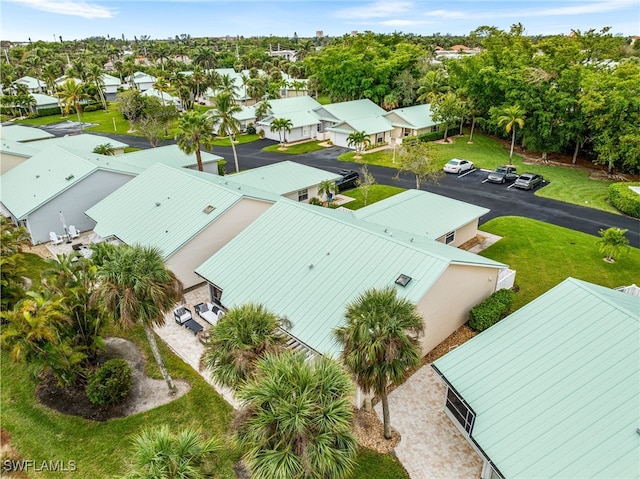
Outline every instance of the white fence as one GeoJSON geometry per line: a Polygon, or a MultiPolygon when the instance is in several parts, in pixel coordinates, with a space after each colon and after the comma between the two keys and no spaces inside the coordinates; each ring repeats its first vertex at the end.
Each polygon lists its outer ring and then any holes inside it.
{"type": "Polygon", "coordinates": [[[508,289],[512,288],[515,282],[516,271],[506,268],[504,268],[499,271],[497,285],[496,290],[504,289],[508,289]]]}

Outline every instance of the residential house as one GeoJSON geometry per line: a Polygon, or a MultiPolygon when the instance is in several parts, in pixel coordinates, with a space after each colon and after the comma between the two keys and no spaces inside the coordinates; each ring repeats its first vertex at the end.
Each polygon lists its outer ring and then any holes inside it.
{"type": "Polygon", "coordinates": [[[424,237],[457,247],[476,237],[478,230],[479,219],[490,211],[489,209],[425,191],[410,189],[352,212],[356,218],[365,220],[382,226],[404,231],[411,234],[424,237]]]}
{"type": "Polygon", "coordinates": [[[383,118],[386,111],[368,99],[361,99],[352,101],[335,103],[319,106],[315,111],[321,121],[319,129],[319,139],[330,139],[335,145],[347,148],[352,146],[347,143],[347,136],[355,131],[365,131],[372,145],[390,141],[393,126],[383,118]],[[320,136],[326,130],[326,135],[320,136]]]}
{"type": "Polygon", "coordinates": [[[54,135],[39,128],[21,125],[9,125],[5,126],[0,126],[0,139],[9,140],[24,143],[39,140],[52,138],[54,135]]]}
{"type": "Polygon", "coordinates": [[[147,97],[153,97],[158,98],[163,105],[169,105],[171,104],[175,106],[177,110],[182,111],[183,107],[181,99],[177,97],[173,96],[166,92],[162,92],[157,90],[153,88],[146,89],[141,95],[147,97]]]}
{"type": "Polygon", "coordinates": [[[33,112],[34,111],[39,112],[42,110],[60,108],[60,103],[59,98],[43,94],[35,93],[31,94],[35,101],[35,105],[31,108],[33,112]]]}
{"type": "Polygon", "coordinates": [[[394,109],[385,114],[384,117],[390,122],[393,127],[391,135],[392,144],[400,144],[404,138],[419,135],[437,130],[437,124],[432,118],[432,113],[430,104],[424,104],[394,109]]]}
{"type": "Polygon", "coordinates": [[[104,84],[104,90],[107,95],[115,95],[118,91],[118,89],[123,87],[121,79],[104,73],[102,75],[102,80],[104,84]]]}
{"type": "Polygon", "coordinates": [[[297,97],[270,100],[269,116],[256,123],[256,128],[265,130],[265,137],[276,141],[280,141],[281,137],[288,142],[293,142],[314,139],[317,135],[318,129],[320,125],[320,121],[315,111],[320,105],[316,100],[309,96],[301,96],[297,97]],[[270,127],[273,120],[279,118],[284,118],[291,121],[291,127],[289,132],[281,131],[275,131],[270,127]]]}
{"type": "MultiPolygon", "coordinates": [[[[114,156],[115,159],[146,170],[155,164],[160,163],[177,168],[182,168],[197,169],[198,167],[195,153],[188,155],[181,150],[176,144],[151,148],[114,156]]],[[[218,162],[224,159],[220,156],[212,154],[205,151],[201,151],[201,158],[203,165],[204,171],[213,174],[218,174],[218,162]]]]}
{"type": "Polygon", "coordinates": [[[153,76],[140,71],[137,71],[125,79],[127,84],[132,85],[136,88],[142,92],[151,89],[156,82],[157,78],[153,76]]]}
{"type": "Polygon", "coordinates": [[[495,290],[499,271],[506,265],[431,240],[356,219],[339,211],[282,199],[196,269],[196,273],[208,281],[211,298],[228,308],[251,302],[260,303],[280,317],[286,317],[291,323],[288,333],[309,350],[319,354],[337,356],[340,348],[332,336],[332,330],[343,323],[345,307],[366,290],[373,288],[395,287],[400,296],[414,302],[425,322],[426,333],[421,339],[422,353],[426,354],[468,320],[469,310],[495,290]]]}
{"type": "Polygon", "coordinates": [[[2,174],[34,155],[39,149],[29,148],[28,142],[51,138],[55,136],[38,128],[24,126],[22,125],[11,125],[9,126],[0,126],[0,174],[2,174]]]}
{"type": "Polygon", "coordinates": [[[84,211],[89,208],[126,183],[143,170],[118,161],[114,157],[98,155],[84,151],[80,152],[58,146],[49,146],[0,176],[2,191],[1,204],[2,214],[12,219],[14,223],[26,227],[33,245],[49,241],[49,232],[63,233],[63,226],[60,222],[59,215],[61,211],[68,224],[73,224],[80,231],[92,229],[95,223],[84,215],[84,211]]]}
{"type": "Polygon", "coordinates": [[[29,76],[24,76],[12,82],[12,86],[13,85],[21,84],[26,85],[30,93],[41,93],[45,90],[46,86],[45,82],[33,77],[29,76]]]}
{"type": "Polygon", "coordinates": [[[86,133],[79,133],[77,134],[71,134],[61,137],[57,137],[30,142],[28,146],[34,149],[42,150],[52,145],[58,146],[88,153],[92,152],[97,146],[104,144],[109,143],[113,149],[115,155],[123,154],[125,149],[128,145],[126,143],[96,134],[86,133]]]}
{"type": "Polygon", "coordinates": [[[324,181],[337,181],[341,175],[291,161],[280,162],[236,173],[228,176],[233,182],[273,193],[299,202],[308,202],[309,198],[318,197],[319,184],[324,181]]]}
{"type": "Polygon", "coordinates": [[[447,386],[445,412],[485,462],[481,478],[562,478],[571,479],[638,478],[640,470],[640,298],[573,278],[569,278],[482,333],[435,361],[432,366],[447,386]]]}
{"type": "Polygon", "coordinates": [[[137,244],[159,248],[166,265],[184,284],[185,288],[190,288],[203,282],[202,278],[193,273],[196,267],[224,246],[257,218],[270,208],[280,197],[235,183],[228,178],[183,168],[175,168],[157,162],[141,174],[94,206],[86,210],[86,215],[95,222],[94,233],[105,239],[114,238],[131,245],[137,244]]]}

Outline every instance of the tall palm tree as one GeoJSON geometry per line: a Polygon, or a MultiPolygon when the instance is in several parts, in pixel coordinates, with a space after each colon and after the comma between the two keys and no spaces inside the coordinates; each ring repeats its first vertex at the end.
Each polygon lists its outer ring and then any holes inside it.
{"type": "Polygon", "coordinates": [[[161,95],[161,102],[164,107],[165,105],[165,95],[163,94],[167,93],[170,87],[169,83],[167,79],[163,77],[157,77],[156,81],[153,86],[155,90],[157,90],[161,95]]]}
{"type": "Polygon", "coordinates": [[[180,149],[185,153],[189,155],[195,152],[199,171],[204,171],[201,155],[201,147],[211,151],[214,139],[213,128],[213,124],[209,116],[195,111],[187,111],[180,117],[178,125],[178,132],[175,138],[180,149]]]}
{"type": "Polygon", "coordinates": [[[516,126],[523,128],[525,120],[525,111],[518,105],[513,105],[504,108],[501,115],[498,118],[498,126],[505,126],[506,131],[507,133],[512,132],[512,138],[510,152],[510,163],[512,160],[516,134],[516,126]]]}
{"type": "Polygon", "coordinates": [[[141,324],[144,328],[147,339],[160,370],[171,392],[176,391],[173,382],[165,366],[156,342],[152,328],[155,325],[163,325],[165,320],[164,316],[175,304],[183,299],[183,288],[181,283],[171,271],[166,268],[158,250],[150,247],[121,245],[112,247],[103,257],[103,261],[98,266],[97,274],[98,286],[94,293],[94,300],[101,304],[114,320],[118,326],[126,330],[137,324],[141,324]]]}
{"type": "Polygon", "coordinates": [[[429,70],[419,81],[420,86],[417,92],[418,96],[417,101],[424,103],[431,103],[435,97],[448,91],[449,87],[447,84],[447,80],[442,69],[429,70]]]}
{"type": "Polygon", "coordinates": [[[210,368],[212,378],[218,383],[236,389],[254,375],[257,360],[267,354],[282,350],[285,344],[286,337],[280,329],[286,322],[268,310],[261,304],[248,303],[238,307],[230,309],[211,329],[203,359],[203,365],[210,368]]]}
{"type": "Polygon", "coordinates": [[[221,93],[227,93],[231,94],[234,99],[237,94],[238,87],[235,83],[235,79],[230,76],[225,74],[225,75],[220,76],[218,83],[218,88],[221,93]]]}
{"type": "Polygon", "coordinates": [[[236,172],[239,172],[239,164],[234,142],[235,136],[240,132],[240,122],[234,116],[242,111],[242,108],[235,103],[230,93],[220,93],[214,98],[213,109],[209,110],[213,124],[218,126],[218,135],[223,136],[228,136],[230,140],[234,158],[236,172]]]}
{"type": "Polygon", "coordinates": [[[357,158],[361,155],[362,151],[366,145],[370,144],[370,139],[368,135],[367,135],[365,131],[355,131],[350,133],[347,138],[347,142],[348,146],[352,146],[355,148],[357,158]]]}
{"type": "Polygon", "coordinates": [[[63,106],[64,115],[68,115],[71,107],[74,106],[76,111],[79,123],[82,124],[81,116],[82,110],[81,105],[81,101],[85,99],[89,96],[86,92],[84,85],[75,81],[74,79],[68,79],[59,87],[58,96],[63,106]]]}
{"type": "Polygon", "coordinates": [[[261,101],[256,105],[255,109],[255,113],[256,121],[259,121],[266,117],[269,112],[271,105],[267,99],[261,101]]]}
{"type": "Polygon", "coordinates": [[[366,291],[347,306],[345,315],[346,325],[334,329],[334,336],[342,346],[341,358],[349,371],[355,376],[356,382],[366,395],[371,391],[381,398],[383,412],[384,434],[386,439],[391,439],[388,399],[388,389],[390,385],[397,385],[402,382],[406,373],[420,364],[421,356],[420,344],[418,338],[424,329],[423,321],[418,313],[415,305],[408,300],[398,297],[396,288],[391,287],[384,289],[371,289],[366,291]]]}
{"type": "Polygon", "coordinates": [[[125,477],[129,479],[139,479],[143,478],[152,479],[199,479],[205,477],[203,473],[203,464],[207,457],[222,449],[220,441],[216,438],[203,439],[199,430],[192,428],[188,428],[176,433],[170,431],[169,426],[165,424],[155,429],[146,429],[132,439],[134,449],[130,471],[125,477]]]}
{"type": "Polygon", "coordinates": [[[278,132],[281,145],[283,149],[286,142],[286,133],[291,131],[292,123],[290,119],[284,118],[274,118],[270,125],[270,129],[273,131],[278,132]]]}
{"type": "Polygon", "coordinates": [[[216,64],[215,52],[211,47],[203,46],[197,46],[194,51],[192,55],[192,62],[197,65],[206,70],[214,69],[216,64]]]}
{"type": "Polygon", "coordinates": [[[353,387],[348,375],[336,362],[324,356],[310,362],[306,360],[304,353],[287,352],[279,355],[268,355],[257,362],[256,377],[242,387],[238,395],[245,405],[238,417],[242,420],[234,435],[245,452],[244,459],[250,470],[252,479],[291,479],[324,478],[340,479],[348,477],[352,471],[358,442],[350,430],[353,414],[349,399],[353,387]]]}
{"type": "Polygon", "coordinates": [[[105,94],[105,86],[102,68],[98,65],[93,64],[89,66],[86,76],[87,76],[87,82],[94,85],[96,87],[99,97],[104,109],[106,110],[107,106],[105,94]]]}

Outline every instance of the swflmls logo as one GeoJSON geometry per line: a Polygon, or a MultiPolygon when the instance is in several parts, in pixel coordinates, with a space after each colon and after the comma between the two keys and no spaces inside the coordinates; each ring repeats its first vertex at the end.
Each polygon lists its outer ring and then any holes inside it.
{"type": "Polygon", "coordinates": [[[38,461],[32,460],[4,460],[2,463],[2,468],[5,473],[19,471],[26,472],[30,471],[35,472],[74,472],[77,470],[76,461],[72,460],[67,461],[53,460],[38,461]]]}

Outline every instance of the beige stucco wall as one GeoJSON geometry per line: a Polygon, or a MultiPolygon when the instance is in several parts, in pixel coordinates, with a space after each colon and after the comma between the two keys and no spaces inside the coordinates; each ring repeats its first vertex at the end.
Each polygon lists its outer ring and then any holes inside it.
{"type": "Polygon", "coordinates": [[[10,154],[4,152],[0,154],[0,174],[3,174],[20,164],[28,159],[27,157],[10,154]]]}
{"type": "MultiPolygon", "coordinates": [[[[314,185],[307,188],[308,192],[308,196],[307,200],[302,201],[308,204],[308,200],[313,197],[317,197],[320,199],[324,199],[319,197],[318,193],[319,185],[314,185]]],[[[298,201],[298,192],[297,190],[283,195],[281,195],[289,199],[291,199],[295,201],[298,201]]]]}
{"type": "MultiPolygon", "coordinates": [[[[448,245],[452,246],[457,247],[468,241],[473,238],[477,235],[478,224],[479,220],[475,218],[475,220],[459,228],[455,232],[454,241],[448,245]]],[[[444,235],[436,240],[444,244],[446,235],[444,235]]]]}
{"type": "Polygon", "coordinates": [[[189,288],[205,281],[194,273],[195,269],[230,241],[270,207],[273,203],[248,198],[244,198],[219,217],[215,221],[196,236],[165,261],[166,266],[174,272],[183,283],[185,288],[189,288]]]}
{"type": "Polygon", "coordinates": [[[422,354],[425,355],[468,320],[468,313],[470,309],[495,291],[499,268],[451,264],[447,269],[422,299],[418,302],[417,307],[425,322],[425,333],[422,338],[422,354]]]}

